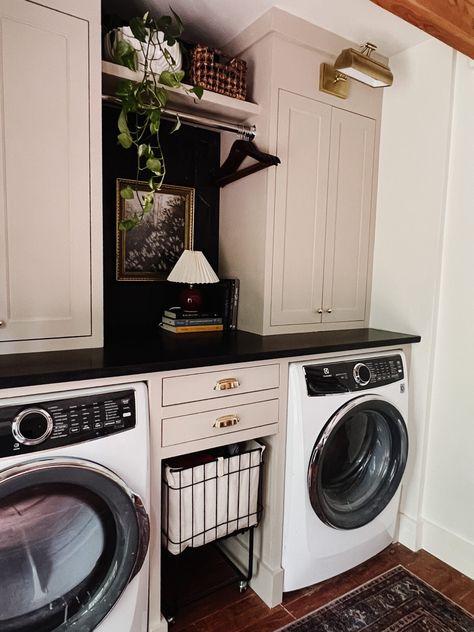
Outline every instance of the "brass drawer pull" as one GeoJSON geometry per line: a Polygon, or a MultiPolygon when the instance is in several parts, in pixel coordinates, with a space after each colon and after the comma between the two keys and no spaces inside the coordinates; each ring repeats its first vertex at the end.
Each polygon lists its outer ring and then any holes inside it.
{"type": "Polygon", "coordinates": [[[225,416],[218,417],[215,422],[214,425],[215,428],[223,428],[227,427],[234,426],[239,422],[239,417],[236,415],[223,415],[225,416]]]}
{"type": "Polygon", "coordinates": [[[232,389],[236,388],[240,386],[240,382],[235,378],[225,378],[217,381],[214,387],[214,390],[218,391],[232,389]]]}

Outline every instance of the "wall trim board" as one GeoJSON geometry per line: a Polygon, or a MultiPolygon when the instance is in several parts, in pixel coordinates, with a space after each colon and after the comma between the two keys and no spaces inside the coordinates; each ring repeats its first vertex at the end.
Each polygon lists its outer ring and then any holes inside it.
{"type": "Polygon", "coordinates": [[[474,579],[474,543],[469,541],[454,533],[445,529],[431,521],[425,519],[422,523],[422,548],[472,579],[474,579]]]}
{"type": "Polygon", "coordinates": [[[464,53],[474,59],[474,0],[467,0],[460,2],[446,2],[446,0],[370,0],[375,4],[403,19],[457,50],[464,53]]]}
{"type": "Polygon", "coordinates": [[[421,547],[421,529],[422,525],[415,519],[403,513],[400,513],[398,526],[397,541],[413,551],[418,551],[421,547]]]}

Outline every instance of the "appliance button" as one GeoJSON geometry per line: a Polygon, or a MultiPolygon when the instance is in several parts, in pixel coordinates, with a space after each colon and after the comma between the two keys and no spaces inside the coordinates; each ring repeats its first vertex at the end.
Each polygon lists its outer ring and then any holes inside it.
{"type": "Polygon", "coordinates": [[[76,434],[80,432],[80,426],[76,424],[70,426],[70,434],[76,434]]]}
{"type": "Polygon", "coordinates": [[[23,410],[16,415],[12,423],[12,433],[16,441],[21,444],[30,446],[40,444],[47,440],[53,431],[54,425],[53,420],[49,412],[44,409],[32,407],[23,410]]]}

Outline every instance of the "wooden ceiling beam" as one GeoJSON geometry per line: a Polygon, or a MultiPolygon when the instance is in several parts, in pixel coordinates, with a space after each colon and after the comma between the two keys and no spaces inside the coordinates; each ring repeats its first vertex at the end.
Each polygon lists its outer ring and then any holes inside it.
{"type": "Polygon", "coordinates": [[[376,4],[426,32],[450,46],[474,59],[474,0],[370,0],[376,4]]]}

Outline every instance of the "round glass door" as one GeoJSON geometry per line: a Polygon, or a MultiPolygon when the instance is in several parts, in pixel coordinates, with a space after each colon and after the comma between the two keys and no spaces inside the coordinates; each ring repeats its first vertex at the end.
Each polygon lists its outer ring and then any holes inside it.
{"type": "Polygon", "coordinates": [[[386,400],[373,395],[356,398],[338,410],[326,425],[317,440],[311,456],[308,471],[309,495],[312,507],[321,520],[332,527],[342,529],[354,529],[368,524],[386,507],[398,489],[406,464],[408,449],[408,438],[406,426],[400,411],[386,400]]]}
{"type": "Polygon", "coordinates": [[[120,479],[107,469],[93,463],[74,459],[40,459],[0,472],[0,616],[0,631],[5,632],[49,632],[73,629],[81,632],[92,631],[111,609],[142,564],[148,547],[149,531],[148,517],[139,498],[131,492],[120,479]]]}

